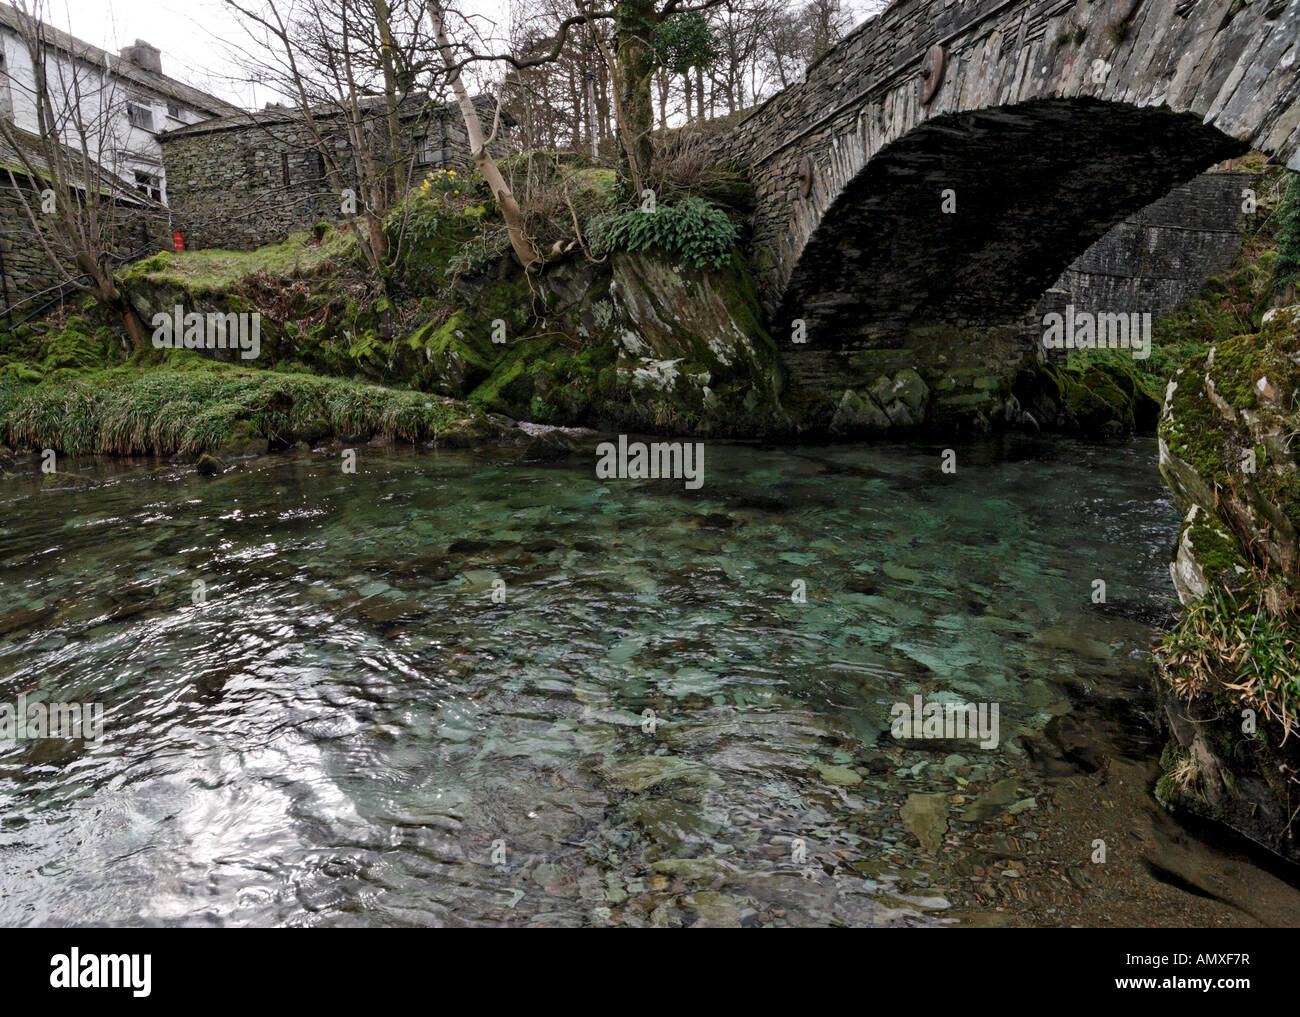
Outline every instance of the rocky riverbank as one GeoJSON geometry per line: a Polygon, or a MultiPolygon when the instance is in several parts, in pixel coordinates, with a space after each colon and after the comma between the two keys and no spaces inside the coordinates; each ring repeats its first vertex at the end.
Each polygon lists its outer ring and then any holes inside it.
{"type": "Polygon", "coordinates": [[[122,283],[145,322],[181,306],[187,314],[260,314],[259,356],[244,361],[235,350],[126,350],[111,321],[93,311],[20,328],[0,341],[0,440],[13,448],[120,454],[201,454],[265,441],[268,449],[325,439],[466,442],[499,440],[515,421],[680,435],[771,440],[857,440],[914,433],[979,434],[993,428],[1047,429],[1104,437],[1150,429],[1158,405],[1132,371],[1116,360],[1074,368],[1026,357],[1020,373],[988,387],[960,420],[934,418],[935,395],[949,383],[927,369],[929,382],[903,361],[860,386],[813,399],[789,383],[776,342],[766,329],[749,268],[736,250],[723,266],[694,267],[653,251],[611,251],[599,263],[584,256],[560,258],[542,273],[527,276],[504,261],[455,277],[436,297],[397,299],[370,291],[355,275],[347,242],[331,234],[320,240],[299,235],[258,252],[161,253],[125,272],[122,283]]]}
{"type": "Polygon", "coordinates": [[[1300,860],[1293,822],[1300,799],[1300,734],[1295,730],[1300,700],[1300,618],[1298,614],[1300,481],[1293,444],[1300,424],[1300,306],[1276,311],[1258,334],[1239,336],[1216,345],[1183,368],[1169,384],[1160,430],[1160,467],[1185,516],[1171,566],[1171,577],[1186,610],[1162,648],[1157,685],[1170,736],[1157,793],[1166,804],[1221,822],[1293,860],[1300,860]]]}

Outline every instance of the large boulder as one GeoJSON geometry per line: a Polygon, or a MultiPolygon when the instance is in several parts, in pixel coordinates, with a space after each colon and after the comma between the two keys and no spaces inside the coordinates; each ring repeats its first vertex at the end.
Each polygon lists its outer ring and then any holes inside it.
{"type": "Polygon", "coordinates": [[[780,403],[782,381],[776,347],[763,326],[753,281],[737,257],[730,268],[720,270],[691,268],[656,253],[614,252],[609,292],[613,313],[609,326],[618,345],[617,377],[643,405],[655,405],[657,421],[680,423],[696,433],[770,433],[791,427],[780,403]]]}
{"type": "Polygon", "coordinates": [[[564,425],[585,424],[672,433],[726,436],[779,435],[794,427],[780,402],[783,381],[775,346],[763,327],[754,283],[739,257],[726,269],[693,269],[657,253],[616,251],[599,264],[577,256],[554,264],[524,284],[524,293],[500,308],[484,297],[439,330],[433,346],[439,389],[520,419],[564,425]],[[528,322],[511,323],[508,342],[496,345],[476,339],[488,333],[489,314],[501,318],[521,305],[529,310],[528,322]]]}
{"type": "Polygon", "coordinates": [[[862,392],[848,388],[842,396],[829,425],[830,434],[840,437],[850,437],[878,435],[894,429],[915,428],[926,420],[931,391],[917,371],[911,368],[904,368],[892,377],[881,375],[862,392]]]}

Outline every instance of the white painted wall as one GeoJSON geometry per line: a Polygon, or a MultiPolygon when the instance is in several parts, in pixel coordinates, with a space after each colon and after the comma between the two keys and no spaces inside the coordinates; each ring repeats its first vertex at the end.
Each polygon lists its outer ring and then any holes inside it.
{"type": "MultiPolygon", "coordinates": [[[[93,64],[53,49],[46,60],[48,87],[60,121],[59,132],[63,142],[79,152],[83,133],[90,156],[132,188],[136,187],[136,173],[146,173],[158,179],[161,201],[166,202],[165,182],[159,132],[197,122],[208,117],[97,64],[93,64]],[[128,103],[149,112],[152,129],[133,125],[129,119],[128,103]],[[171,103],[176,115],[168,111],[171,103]]],[[[7,111],[17,126],[33,133],[40,133],[35,100],[35,81],[31,57],[25,40],[14,31],[0,25],[0,48],[3,52],[4,71],[0,75],[0,116],[7,111]]]]}

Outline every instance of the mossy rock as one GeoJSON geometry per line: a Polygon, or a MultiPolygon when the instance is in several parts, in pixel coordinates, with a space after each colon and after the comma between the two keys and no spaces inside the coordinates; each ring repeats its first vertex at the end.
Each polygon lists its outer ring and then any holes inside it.
{"type": "MultiPolygon", "coordinates": [[[[225,439],[216,450],[217,456],[223,459],[252,457],[263,454],[268,450],[267,438],[251,420],[236,420],[231,426],[225,439]]],[[[329,433],[328,422],[323,422],[322,437],[329,433]]]]}
{"type": "Polygon", "coordinates": [[[196,471],[199,475],[209,477],[219,476],[225,470],[225,464],[218,458],[208,453],[204,453],[198,459],[196,463],[196,471]]]}
{"type": "Polygon", "coordinates": [[[1295,314],[1278,315],[1258,334],[1232,337],[1192,360],[1170,383],[1161,424],[1161,468],[1184,512],[1194,503],[1218,519],[1234,534],[1245,557],[1260,564],[1267,560],[1289,584],[1300,585],[1296,572],[1300,557],[1296,531],[1300,528],[1300,477],[1291,438],[1300,428],[1296,406],[1300,383],[1300,325],[1295,314]]]}
{"type": "Polygon", "coordinates": [[[1014,393],[1021,404],[1026,406],[1047,405],[1057,414],[1056,423],[1068,430],[1088,436],[1105,437],[1135,433],[1150,433],[1156,429],[1161,403],[1134,371],[1117,360],[1102,359],[1081,369],[1064,367],[1050,362],[1040,364],[1016,381],[1014,393]]]}
{"type": "Polygon", "coordinates": [[[700,182],[699,189],[701,195],[710,201],[739,213],[747,215],[753,212],[757,204],[757,191],[745,173],[730,167],[717,167],[706,170],[700,182]]]}
{"type": "Polygon", "coordinates": [[[15,381],[27,384],[37,384],[45,377],[40,369],[24,362],[15,360],[0,364],[0,377],[7,377],[15,381]]]}
{"type": "Polygon", "coordinates": [[[46,372],[64,368],[80,370],[101,368],[120,363],[124,358],[115,338],[110,330],[105,327],[94,328],[82,317],[74,316],[69,318],[64,328],[45,337],[43,344],[45,354],[43,364],[46,372]]]}

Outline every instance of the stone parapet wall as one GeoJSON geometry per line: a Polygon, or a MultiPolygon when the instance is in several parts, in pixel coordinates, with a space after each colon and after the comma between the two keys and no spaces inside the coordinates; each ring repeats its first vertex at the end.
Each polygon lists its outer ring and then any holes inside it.
{"type": "MultiPolygon", "coordinates": [[[[27,184],[25,177],[17,176],[11,181],[6,172],[0,175],[0,259],[3,263],[3,283],[0,287],[0,330],[24,318],[46,300],[56,296],[66,279],[47,249],[47,245],[57,253],[61,248],[57,233],[49,231],[43,240],[35,229],[22,199],[14,186],[15,182],[26,190],[27,207],[37,209],[40,205],[40,192],[27,184]]],[[[115,257],[124,258],[143,249],[161,250],[170,246],[169,218],[166,211],[127,205],[110,209],[115,257]]]]}

